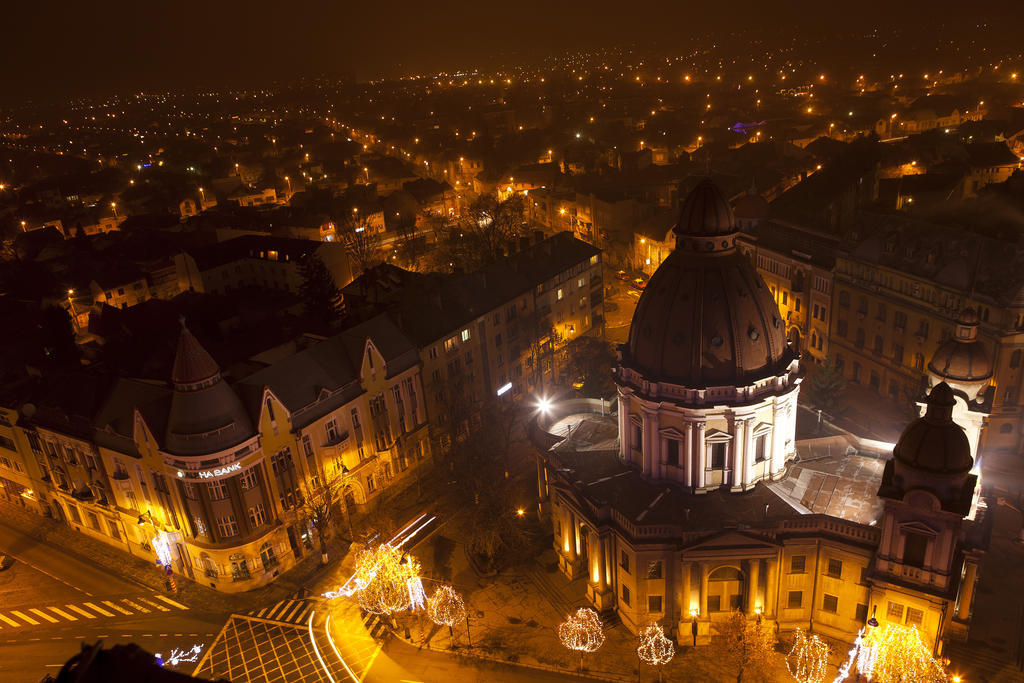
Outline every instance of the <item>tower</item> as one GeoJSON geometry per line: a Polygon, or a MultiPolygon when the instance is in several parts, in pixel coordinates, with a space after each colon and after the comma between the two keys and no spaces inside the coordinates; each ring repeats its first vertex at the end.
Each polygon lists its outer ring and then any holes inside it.
{"type": "Polygon", "coordinates": [[[675,481],[700,494],[723,486],[737,492],[752,489],[758,481],[779,477],[794,447],[796,405],[800,376],[797,354],[787,345],[784,326],[771,293],[748,259],[736,249],[737,230],[733,213],[717,186],[706,178],[686,197],[675,229],[676,247],[652,276],[636,307],[627,343],[621,347],[617,374],[621,459],[639,469],[648,478],[675,481]]]}

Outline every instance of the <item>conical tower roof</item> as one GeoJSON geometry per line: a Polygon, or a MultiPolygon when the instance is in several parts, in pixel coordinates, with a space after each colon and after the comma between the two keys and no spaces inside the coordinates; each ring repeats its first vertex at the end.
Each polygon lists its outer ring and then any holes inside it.
{"type": "Polygon", "coordinates": [[[228,383],[222,378],[219,366],[182,321],[182,329],[179,339],[171,378],[174,386],[164,445],[165,450],[176,455],[195,456],[216,453],[232,447],[254,436],[252,423],[240,399],[228,383]]]}

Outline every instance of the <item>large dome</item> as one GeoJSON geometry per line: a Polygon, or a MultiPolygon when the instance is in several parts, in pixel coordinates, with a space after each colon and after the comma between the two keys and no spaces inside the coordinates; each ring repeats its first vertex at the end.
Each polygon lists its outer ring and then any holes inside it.
{"type": "Polygon", "coordinates": [[[952,411],[955,404],[954,393],[948,384],[941,382],[932,389],[926,400],[927,407],[925,415],[908,425],[901,435],[893,450],[894,460],[914,469],[937,474],[963,474],[969,472],[973,464],[969,440],[963,429],[952,420],[952,411]]]}
{"type": "Polygon", "coordinates": [[[973,308],[966,308],[961,313],[954,335],[938,349],[929,363],[928,369],[940,378],[958,382],[985,382],[992,377],[993,371],[992,363],[984,346],[978,342],[979,319],[973,308]]]}
{"type": "Polygon", "coordinates": [[[731,209],[719,190],[710,180],[705,180],[690,193],[681,209],[675,250],[667,257],[649,281],[634,313],[627,344],[623,349],[622,365],[638,372],[651,382],[667,382],[693,388],[713,386],[745,386],[766,377],[782,374],[796,357],[786,342],[785,328],[771,293],[748,259],[735,248],[736,229],[731,209]]]}

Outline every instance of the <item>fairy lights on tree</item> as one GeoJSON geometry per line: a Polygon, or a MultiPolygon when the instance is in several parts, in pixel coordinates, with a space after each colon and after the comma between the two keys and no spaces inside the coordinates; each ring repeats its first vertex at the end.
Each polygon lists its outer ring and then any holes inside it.
{"type": "MultiPolygon", "coordinates": [[[[414,592],[419,570],[419,564],[412,556],[406,555],[399,549],[388,544],[384,544],[373,548],[366,549],[357,554],[355,582],[357,598],[361,607],[368,612],[383,615],[406,609],[418,602],[419,595],[414,592]]],[[[420,583],[419,593],[423,593],[420,583]]]]}
{"type": "Polygon", "coordinates": [[[876,683],[946,683],[947,676],[942,664],[932,656],[930,648],[922,642],[917,628],[888,623],[883,627],[874,629],[864,638],[860,655],[866,665],[862,669],[858,660],[858,670],[876,683]]]}
{"type": "Polygon", "coordinates": [[[462,598],[449,586],[442,585],[434,593],[427,602],[427,615],[435,624],[448,626],[450,637],[454,638],[453,629],[454,625],[461,622],[467,618],[467,613],[462,598]]]}
{"type": "Polygon", "coordinates": [[[798,627],[795,633],[794,644],[786,658],[787,668],[794,679],[800,683],[821,683],[825,680],[829,654],[829,646],[816,635],[808,635],[798,627]]]}
{"type": "Polygon", "coordinates": [[[605,640],[602,623],[595,610],[588,608],[580,608],[558,627],[558,634],[562,643],[566,648],[580,652],[580,671],[582,672],[584,654],[594,652],[601,647],[605,640]]]}
{"type": "MultiPolygon", "coordinates": [[[[637,652],[640,659],[649,665],[661,667],[671,661],[675,653],[675,647],[671,640],[665,636],[663,628],[658,623],[652,623],[642,629],[638,635],[639,641],[637,652]]],[[[661,678],[663,671],[659,668],[659,681],[661,678]]]]}

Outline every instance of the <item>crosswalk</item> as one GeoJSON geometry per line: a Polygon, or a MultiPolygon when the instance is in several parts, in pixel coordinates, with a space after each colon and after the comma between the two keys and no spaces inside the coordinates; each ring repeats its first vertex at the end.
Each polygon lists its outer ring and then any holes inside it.
{"type": "Polygon", "coordinates": [[[164,596],[155,593],[144,596],[133,596],[129,598],[113,598],[109,600],[96,599],[76,604],[67,604],[33,607],[21,607],[17,609],[5,609],[0,612],[0,631],[44,625],[77,622],[87,622],[91,620],[169,612],[177,610],[188,610],[187,606],[164,596]]]}
{"type": "Polygon", "coordinates": [[[296,625],[306,625],[311,612],[315,607],[314,601],[309,599],[289,599],[280,601],[271,606],[249,612],[249,615],[265,620],[296,625]]]}

